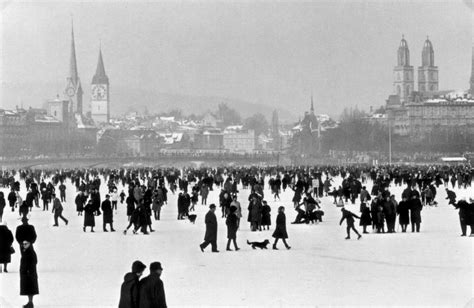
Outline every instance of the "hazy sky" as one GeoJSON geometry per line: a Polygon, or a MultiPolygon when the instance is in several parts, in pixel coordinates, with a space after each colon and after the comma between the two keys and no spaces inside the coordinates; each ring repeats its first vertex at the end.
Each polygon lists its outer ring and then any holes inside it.
{"type": "Polygon", "coordinates": [[[364,108],[382,105],[392,91],[393,69],[400,40],[403,33],[410,47],[411,63],[416,69],[421,63],[421,50],[427,35],[433,43],[435,54],[435,63],[439,68],[440,89],[467,89],[471,72],[472,14],[464,0],[424,1],[371,1],[149,1],[145,2],[119,1],[7,1],[2,4],[1,19],[1,61],[2,99],[0,106],[11,109],[21,101],[26,106],[40,106],[42,101],[63,92],[69,67],[71,20],[73,14],[79,74],[88,100],[91,80],[96,68],[100,41],[106,69],[112,87],[153,89],[158,92],[202,96],[220,96],[288,108],[298,114],[308,109],[312,92],[317,113],[339,114],[345,106],[359,105],[364,108]],[[25,85],[23,93],[18,93],[18,85],[25,85]]]}

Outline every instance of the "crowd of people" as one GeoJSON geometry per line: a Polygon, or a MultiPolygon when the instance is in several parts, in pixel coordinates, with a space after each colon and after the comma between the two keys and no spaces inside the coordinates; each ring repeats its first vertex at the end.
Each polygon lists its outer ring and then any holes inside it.
{"type": "MultiPolygon", "coordinates": [[[[83,231],[95,232],[96,221],[102,215],[102,232],[114,232],[114,214],[119,204],[125,204],[128,226],[122,231],[125,235],[131,227],[134,234],[150,234],[153,230],[153,221],[160,221],[162,207],[168,203],[168,193],[177,194],[177,220],[191,219],[197,205],[206,206],[210,191],[219,191],[218,205],[211,203],[204,220],[206,227],[204,242],[198,246],[203,252],[209,244],[214,252],[219,252],[217,245],[218,220],[215,212],[219,207],[227,229],[227,251],[240,250],[237,243],[237,233],[242,227],[241,220],[245,208],[248,212],[247,221],[250,232],[269,230],[272,223],[272,210],[267,200],[280,200],[280,194],[288,190],[293,193],[292,206],[296,213],[294,224],[322,223],[324,214],[321,205],[324,198],[331,196],[334,206],[343,208],[340,224],[345,220],[347,224],[347,240],[351,231],[362,237],[355,227],[355,218],[359,219],[362,233],[369,233],[367,228],[371,226],[374,233],[395,233],[397,216],[402,232],[406,232],[410,224],[412,232],[421,232],[421,213],[425,206],[438,206],[440,188],[446,190],[448,204],[459,210],[460,224],[463,236],[467,236],[467,227],[470,226],[470,235],[474,237],[474,201],[463,199],[457,201],[454,189],[468,189],[472,184],[472,169],[468,166],[447,167],[443,166],[360,166],[268,167],[176,168],[151,168],[32,170],[5,170],[0,173],[0,181],[9,191],[7,195],[0,191],[0,222],[8,202],[12,212],[17,211],[24,224],[19,227],[29,230],[27,236],[16,236],[21,251],[21,294],[29,297],[28,307],[32,307],[32,297],[38,293],[36,266],[36,255],[33,246],[37,236],[28,221],[34,207],[46,212],[52,210],[54,222],[53,227],[59,227],[59,218],[67,227],[69,220],[62,215],[67,194],[73,193],[77,215],[83,222],[83,231]],[[359,216],[346,209],[347,205],[360,203],[359,216]],[[405,186],[399,197],[389,191],[393,186],[405,186]],[[248,190],[248,199],[244,201],[239,198],[240,190],[248,190]],[[76,192],[67,191],[67,180],[75,187],[76,192]],[[334,180],[337,176],[343,181],[337,186],[334,180]],[[107,193],[101,196],[102,186],[105,185],[107,193]],[[21,193],[23,184],[26,189],[26,196],[21,193]],[[271,191],[270,195],[265,196],[265,191],[271,191]],[[371,183],[371,190],[366,189],[371,183]]],[[[11,261],[13,237],[4,223],[0,228],[0,260],[4,272],[8,272],[7,265],[11,261]]],[[[277,243],[281,239],[288,250],[285,207],[280,205],[276,216],[273,249],[277,250],[277,243]]],[[[150,270],[157,273],[156,264],[152,263],[150,270]]],[[[134,280],[137,273],[132,270],[134,280]]],[[[148,289],[143,281],[143,289],[148,289]]]]}

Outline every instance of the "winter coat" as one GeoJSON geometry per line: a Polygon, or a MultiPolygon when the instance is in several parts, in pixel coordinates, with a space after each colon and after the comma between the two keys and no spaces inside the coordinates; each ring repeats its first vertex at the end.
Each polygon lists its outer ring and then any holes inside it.
{"type": "Polygon", "coordinates": [[[411,219],[411,223],[421,223],[421,213],[423,206],[420,200],[421,199],[416,198],[410,200],[410,207],[411,219]]]}
{"type": "Polygon", "coordinates": [[[410,220],[409,219],[409,205],[408,201],[403,201],[402,199],[398,205],[397,210],[398,215],[399,213],[399,221],[400,225],[405,225],[409,224],[410,220]]]}
{"type": "Polygon", "coordinates": [[[56,197],[55,197],[53,201],[53,206],[52,211],[57,215],[61,215],[63,211],[63,207],[60,200],[56,197]]]}
{"type": "Polygon", "coordinates": [[[101,206],[103,218],[103,223],[113,223],[113,213],[111,201],[106,199],[106,200],[103,201],[101,206]]]}
{"type": "Polygon", "coordinates": [[[84,227],[89,227],[87,226],[94,227],[95,225],[95,219],[94,215],[95,213],[95,209],[92,203],[87,203],[85,207],[84,208],[84,227]]]}
{"type": "Polygon", "coordinates": [[[18,226],[16,230],[15,237],[16,241],[21,245],[23,241],[27,241],[33,244],[35,243],[37,236],[34,226],[26,224],[26,225],[23,224],[18,226]]]}
{"type": "Polygon", "coordinates": [[[157,273],[150,273],[150,275],[141,280],[139,286],[139,308],[167,308],[165,296],[164,286],[162,281],[157,273]]]}
{"type": "Polygon", "coordinates": [[[9,230],[7,226],[0,226],[0,264],[6,263],[10,263],[11,261],[11,254],[10,249],[14,240],[12,232],[9,230]]]}
{"type": "Polygon", "coordinates": [[[129,272],[124,277],[124,281],[121,286],[119,305],[118,308],[139,308],[139,277],[135,273],[129,272]]]}
{"type": "Polygon", "coordinates": [[[238,228],[238,218],[235,213],[231,213],[227,216],[226,220],[227,230],[227,238],[230,239],[236,239],[236,235],[238,228]]]}
{"type": "Polygon", "coordinates": [[[127,208],[127,216],[131,216],[133,212],[135,209],[135,203],[133,197],[129,195],[126,200],[127,208]]]}
{"type": "Polygon", "coordinates": [[[76,209],[78,212],[82,212],[84,209],[84,204],[86,200],[85,196],[81,193],[79,193],[76,197],[75,199],[76,209]]]}
{"type": "Polygon", "coordinates": [[[271,224],[271,213],[270,215],[271,209],[269,205],[265,205],[263,206],[262,207],[262,211],[261,218],[262,216],[261,225],[266,226],[270,226],[271,224]]]}
{"type": "Polygon", "coordinates": [[[210,242],[217,241],[217,219],[215,214],[211,211],[209,211],[206,215],[205,217],[206,231],[205,235],[204,240],[210,242]]]}
{"type": "Polygon", "coordinates": [[[360,208],[361,216],[359,224],[361,226],[365,226],[370,225],[372,224],[372,220],[369,207],[364,203],[361,203],[360,208]]]}
{"type": "Polygon", "coordinates": [[[288,236],[286,228],[286,217],[284,213],[282,212],[281,212],[277,215],[276,222],[276,228],[273,234],[271,235],[275,238],[284,238],[284,239],[288,238],[288,236]]]}
{"type": "Polygon", "coordinates": [[[37,265],[37,256],[31,244],[27,249],[23,250],[20,262],[20,295],[35,295],[39,294],[38,279],[36,267],[37,265]]]}
{"type": "Polygon", "coordinates": [[[251,201],[248,207],[249,212],[248,221],[252,223],[259,223],[261,220],[261,215],[262,205],[258,199],[255,203],[251,201]]]}
{"type": "Polygon", "coordinates": [[[346,220],[348,226],[350,226],[354,224],[354,217],[359,218],[359,216],[358,216],[353,213],[349,211],[344,209],[342,212],[342,217],[340,221],[340,223],[341,225],[343,221],[346,220]]]}

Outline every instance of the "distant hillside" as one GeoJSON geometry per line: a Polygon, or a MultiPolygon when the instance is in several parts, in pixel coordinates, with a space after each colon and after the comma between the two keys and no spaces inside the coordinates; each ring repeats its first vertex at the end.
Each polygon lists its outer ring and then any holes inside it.
{"type": "MultiPolygon", "coordinates": [[[[243,118],[248,117],[256,113],[261,113],[265,115],[270,122],[274,107],[261,104],[257,104],[234,99],[219,97],[207,97],[179,95],[177,94],[157,93],[150,91],[145,91],[121,88],[119,89],[113,89],[114,93],[111,97],[115,107],[112,108],[112,114],[123,114],[124,112],[133,111],[142,112],[146,107],[150,113],[166,112],[175,109],[181,109],[185,115],[193,114],[200,115],[207,111],[217,112],[217,107],[220,103],[224,103],[228,106],[238,111],[243,118]]],[[[297,121],[299,115],[294,115],[288,110],[277,108],[279,115],[279,119],[283,122],[292,122],[297,121]]]]}
{"type": "MultiPolygon", "coordinates": [[[[247,102],[235,99],[219,97],[204,97],[161,93],[150,90],[137,89],[117,86],[112,88],[111,99],[111,116],[120,115],[130,111],[142,112],[147,108],[149,113],[153,113],[166,112],[175,109],[180,109],[186,115],[193,114],[200,115],[207,111],[217,111],[217,106],[221,103],[225,103],[230,107],[238,111],[243,118],[248,117],[256,113],[261,113],[265,115],[270,123],[274,107],[266,105],[247,102]]],[[[45,101],[49,99],[54,99],[57,94],[63,97],[63,88],[62,84],[18,84],[14,85],[2,85],[1,101],[0,108],[12,109],[23,104],[23,108],[34,107],[43,107],[45,101]]],[[[299,116],[286,109],[277,108],[280,121],[285,123],[297,121],[299,116]]],[[[84,93],[84,104],[86,109],[89,109],[90,95],[90,89],[85,86],[84,93]]]]}

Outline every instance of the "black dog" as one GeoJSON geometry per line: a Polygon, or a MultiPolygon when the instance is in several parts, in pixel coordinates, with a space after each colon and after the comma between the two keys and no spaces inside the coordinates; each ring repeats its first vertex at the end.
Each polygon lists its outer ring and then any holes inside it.
{"type": "Polygon", "coordinates": [[[249,242],[247,239],[247,244],[249,244],[253,249],[257,249],[255,248],[257,247],[261,249],[267,249],[267,245],[270,243],[267,239],[262,242],[249,242]]]}
{"type": "Polygon", "coordinates": [[[191,214],[187,216],[189,221],[194,224],[196,220],[197,216],[196,214],[191,214]]]}

